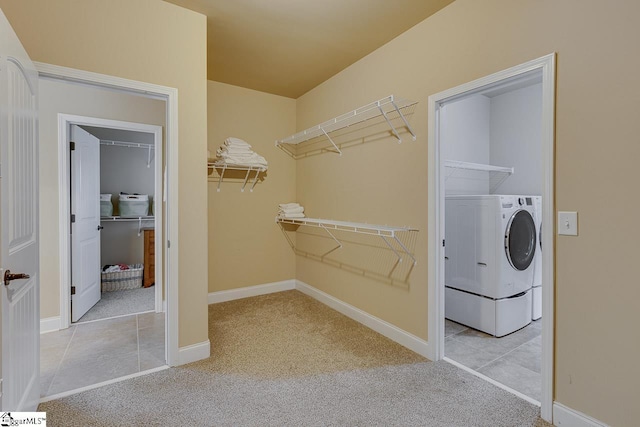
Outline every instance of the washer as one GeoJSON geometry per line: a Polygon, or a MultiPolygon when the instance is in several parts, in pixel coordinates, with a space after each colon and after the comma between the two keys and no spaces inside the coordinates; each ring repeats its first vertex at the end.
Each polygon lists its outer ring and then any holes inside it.
{"type": "Polygon", "coordinates": [[[534,259],[534,269],[532,293],[532,320],[539,320],[542,316],[542,200],[540,196],[533,196],[534,210],[534,217],[536,224],[538,243],[536,253],[534,259]]]}
{"type": "Polygon", "coordinates": [[[452,320],[498,337],[506,335],[519,329],[531,322],[534,261],[537,245],[537,234],[532,196],[504,195],[470,195],[466,196],[449,196],[445,198],[445,317],[452,320]]]}

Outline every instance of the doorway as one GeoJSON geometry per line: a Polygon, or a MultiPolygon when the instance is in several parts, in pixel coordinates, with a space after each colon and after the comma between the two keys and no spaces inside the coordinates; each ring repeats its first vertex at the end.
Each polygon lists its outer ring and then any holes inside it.
{"type": "MultiPolygon", "coordinates": [[[[51,89],[50,95],[64,101],[64,105],[81,105],[83,109],[79,111],[66,107],[43,117],[40,122],[46,121],[46,132],[50,141],[46,158],[54,160],[43,163],[53,170],[48,171],[50,183],[60,189],[69,188],[69,149],[67,145],[69,126],[75,116],[58,114],[59,111],[91,114],[95,116],[120,118],[124,109],[116,102],[97,102],[92,95],[75,95],[75,91],[68,90],[69,85],[84,88],[90,91],[101,91],[114,98],[123,94],[136,97],[149,103],[158,103],[160,122],[150,121],[164,126],[164,146],[152,160],[163,158],[164,169],[156,170],[154,164],[149,165],[160,190],[153,209],[160,233],[156,235],[156,253],[161,254],[162,264],[158,276],[163,283],[158,288],[164,288],[164,293],[155,305],[163,311],[117,318],[110,321],[128,323],[119,326],[127,333],[115,334],[117,339],[137,339],[138,356],[116,366],[132,366],[141,372],[127,374],[120,373],[116,379],[98,378],[89,370],[86,376],[93,375],[91,383],[80,390],[84,390],[179,364],[178,335],[178,267],[179,249],[177,245],[171,246],[170,241],[177,242],[177,204],[170,202],[177,192],[178,174],[178,115],[177,90],[173,88],[41,63],[36,64],[40,80],[55,83],[60,86],[59,90],[51,89]],[[160,349],[150,349],[146,344],[145,334],[166,338],[160,349]],[[142,353],[151,350],[157,358],[149,364],[145,360],[142,353]]],[[[44,318],[45,331],[58,331],[41,335],[41,345],[47,348],[49,337],[60,332],[76,338],[91,337],[95,340],[103,338],[106,331],[100,321],[70,326],[69,298],[58,299],[58,295],[69,295],[70,267],[67,263],[68,259],[58,255],[69,253],[69,240],[57,236],[68,236],[70,225],[69,218],[70,212],[68,203],[57,203],[63,192],[54,190],[46,193],[55,198],[57,215],[45,215],[45,219],[51,218],[50,228],[59,230],[49,238],[53,256],[48,260],[48,270],[58,270],[59,280],[50,281],[51,286],[48,291],[49,313],[53,303],[60,308],[58,317],[44,318]]],[[[148,114],[146,109],[134,110],[140,112],[136,117],[145,122],[148,114]]],[[[113,127],[130,131],[128,122],[117,122],[113,127]]],[[[103,125],[89,121],[75,121],[86,126],[103,125]]],[[[114,362],[108,355],[98,356],[107,364],[114,362]]],[[[129,112],[138,102],[126,106],[129,112]]],[[[70,394],[80,391],[76,389],[62,394],[70,394]]],[[[146,129],[147,133],[154,133],[156,129],[146,129]]],[[[59,352],[65,353],[65,345],[59,352]]],[[[51,355],[55,351],[45,351],[51,355]]],[[[49,208],[46,212],[55,212],[49,208]]]]}
{"type": "MultiPolygon", "coordinates": [[[[83,204],[90,200],[89,206],[92,212],[99,210],[99,227],[94,226],[97,220],[90,216],[89,234],[99,239],[99,256],[97,260],[89,259],[74,247],[80,238],[79,233],[72,231],[71,257],[72,273],[71,322],[85,322],[152,311],[162,313],[162,258],[155,255],[162,253],[155,247],[156,219],[154,208],[162,193],[154,177],[156,146],[162,147],[162,127],[131,123],[129,127],[141,129],[135,131],[103,126],[85,126],[71,125],[71,135],[76,134],[70,172],[71,182],[69,198],[75,221],[71,224],[77,230],[83,219],[79,214],[83,204]],[[77,179],[98,180],[100,190],[85,194],[86,186],[77,184],[77,179]],[[87,288],[82,290],[87,296],[83,298],[79,291],[83,284],[81,276],[90,276],[86,283],[100,282],[93,296],[87,288]],[[89,157],[80,155],[82,138],[98,156],[89,157]],[[154,133],[141,130],[155,127],[154,133]],[[77,177],[81,171],[90,177],[77,177]],[[88,274],[81,274],[89,266],[88,274]]],[[[162,211],[157,218],[162,218],[162,211]]]]}
{"type": "MultiPolygon", "coordinates": [[[[152,143],[154,152],[163,153],[162,128],[158,126],[88,117],[62,114],[58,114],[58,122],[61,132],[59,141],[60,149],[71,154],[71,133],[73,126],[78,126],[88,135],[87,129],[96,134],[104,136],[132,137],[146,139],[152,143]]],[[[141,237],[145,228],[154,230],[154,311],[163,312],[163,264],[161,255],[155,258],[155,254],[162,254],[163,230],[163,208],[157,208],[153,209],[154,216],[149,216],[149,207],[144,215],[128,218],[121,218],[121,216],[107,215],[100,219],[100,226],[106,228],[107,222],[121,222],[127,228],[118,232],[135,230],[141,237]]],[[[78,293],[78,289],[72,289],[71,280],[61,282],[61,295],[68,295],[70,298],[61,298],[61,324],[68,326],[71,322],[71,308],[69,302],[78,293]]],[[[154,194],[163,195],[163,156],[154,154],[152,159],[150,155],[147,157],[153,177],[154,194]]],[[[73,277],[74,262],[71,229],[60,235],[66,248],[61,254],[61,261],[68,276],[73,277]]],[[[71,175],[72,166],[70,161],[65,167],[66,173],[62,173],[67,184],[60,187],[70,189],[66,192],[61,192],[60,206],[66,208],[71,219],[72,193],[72,185],[73,181],[71,175]]],[[[97,149],[101,150],[100,141],[107,143],[114,142],[92,136],[97,149]]],[[[108,246],[110,256],[119,256],[112,253],[128,252],[130,247],[111,250],[108,246]]],[[[143,243],[139,241],[137,246],[138,252],[143,252],[143,243]]],[[[99,193],[93,195],[96,207],[99,202],[99,193]]],[[[137,258],[130,258],[135,261],[142,257],[142,253],[137,253],[137,258]]],[[[61,217],[61,226],[68,224],[61,217]]],[[[147,160],[140,168],[146,169],[147,160]]],[[[147,144],[146,150],[151,150],[151,145],[147,144]]],[[[129,236],[128,243],[135,236],[129,236]]],[[[116,278],[115,283],[123,282],[116,278]]],[[[103,266],[98,262],[100,270],[103,266]]],[[[73,283],[74,287],[80,283],[73,283]]],[[[120,185],[116,183],[107,185],[120,185]]]]}
{"type": "MultiPolygon", "coordinates": [[[[551,421],[553,374],[553,200],[553,147],[555,74],[555,53],[434,95],[429,97],[429,234],[434,237],[429,239],[429,300],[429,339],[431,360],[444,359],[530,401],[541,404],[541,417],[551,421]],[[446,350],[445,334],[451,336],[457,334],[512,337],[524,333],[525,337],[504,339],[501,343],[526,341],[538,332],[542,348],[539,359],[540,373],[540,394],[534,398],[518,391],[448,356],[457,352],[446,350]],[[536,84],[540,98],[539,143],[536,150],[541,164],[528,172],[538,183],[526,190],[513,184],[525,174],[527,167],[521,163],[516,174],[513,166],[501,164],[510,148],[508,142],[500,148],[491,142],[488,119],[483,117],[490,109],[491,98],[528,89],[536,91],[536,84]],[[540,250],[541,280],[545,285],[536,291],[541,296],[542,320],[532,324],[534,252],[536,244],[540,250]],[[450,141],[467,139],[473,135],[473,142],[457,153],[450,141]],[[493,264],[505,263],[504,274],[512,274],[505,282],[499,280],[493,264]],[[521,245],[520,257],[509,258],[509,245],[521,245]],[[489,231],[481,224],[497,211],[493,222],[495,230],[489,231]],[[472,233],[476,243],[457,245],[466,248],[463,252],[456,249],[456,242],[464,242],[472,233]],[[463,119],[457,119],[454,110],[473,110],[463,119]],[[501,201],[500,196],[519,192],[522,197],[501,201]],[[532,196],[540,196],[541,214],[534,214],[536,198],[532,196]],[[490,239],[499,250],[484,248],[490,239]],[[503,225],[497,219],[505,217],[505,230],[495,233],[503,225]],[[504,231],[517,224],[519,229],[510,233],[504,231]],[[546,225],[538,232],[537,218],[546,225]],[[487,251],[488,262],[478,253],[487,251]],[[468,259],[474,265],[467,265],[459,259],[468,259]],[[512,208],[511,215],[499,209],[512,208]],[[540,331],[526,330],[533,325],[540,331]],[[510,319],[506,322],[502,320],[507,313],[510,319]],[[470,158],[460,157],[461,151],[470,158]],[[455,319],[453,324],[444,317],[455,319]],[[498,206],[492,211],[492,203],[498,206]],[[464,332],[470,326],[472,332],[464,332]]],[[[522,149],[511,141],[511,148],[522,149]]],[[[491,354],[497,359],[501,355],[491,354]]]]}
{"type": "MultiPolygon", "coordinates": [[[[164,169],[162,127],[158,126],[63,114],[58,114],[60,152],[65,151],[68,161],[59,171],[66,181],[60,188],[60,207],[76,216],[65,222],[69,233],[59,234],[65,249],[60,252],[64,273],[74,280],[61,282],[61,317],[67,324],[67,328],[41,336],[41,379],[43,399],[49,399],[124,378],[167,368],[168,318],[164,311],[163,296],[168,294],[163,277],[164,266],[162,246],[164,241],[163,174],[164,169]],[[103,213],[100,208],[100,193],[119,187],[132,192],[145,192],[154,203],[145,205],[143,211],[138,203],[132,204],[127,211],[123,202],[103,213]],[[85,229],[98,240],[97,250],[91,251],[78,236],[83,230],[76,226],[86,219],[89,224],[85,229]],[[117,258],[119,264],[127,264],[127,269],[117,272],[103,273],[103,261],[110,262],[117,258]],[[153,270],[151,286],[144,288],[144,265],[153,270]],[[150,233],[155,236],[149,248],[146,237],[150,233]],[[75,304],[84,306],[86,311],[73,311],[75,304]],[[143,258],[143,251],[153,256],[153,261],[143,258]],[[140,298],[148,305],[148,311],[143,307],[140,298]]],[[[120,196],[114,194],[116,202],[120,196]]]]}

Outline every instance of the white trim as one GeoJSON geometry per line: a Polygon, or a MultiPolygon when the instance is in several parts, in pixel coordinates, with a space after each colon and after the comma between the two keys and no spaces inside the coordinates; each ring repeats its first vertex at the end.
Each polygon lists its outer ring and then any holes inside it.
{"type": "Polygon", "coordinates": [[[428,100],[428,234],[433,237],[428,240],[428,264],[433,267],[428,270],[428,313],[430,360],[441,360],[444,356],[444,259],[442,247],[444,236],[443,220],[444,216],[444,184],[439,136],[439,111],[442,103],[463,97],[501,83],[503,81],[538,72],[542,74],[542,138],[543,172],[543,221],[551,226],[544,228],[543,243],[543,310],[542,335],[543,349],[541,361],[541,417],[547,421],[552,419],[553,392],[554,316],[554,273],[555,269],[553,249],[554,222],[554,132],[555,74],[555,52],[545,56],[430,96],[428,100]]]}
{"type": "Polygon", "coordinates": [[[578,411],[576,411],[558,402],[554,402],[553,407],[553,415],[554,425],[560,427],[608,427],[608,425],[601,422],[578,411]]]}
{"type": "Polygon", "coordinates": [[[190,363],[204,359],[210,357],[210,349],[211,351],[210,339],[199,343],[179,348],[179,361],[178,365],[182,365],[190,363]]]}
{"type": "Polygon", "coordinates": [[[60,331],[60,316],[56,316],[54,317],[44,318],[40,320],[40,334],[51,332],[60,331]]]}
{"type": "Polygon", "coordinates": [[[554,357],[555,289],[555,247],[554,243],[555,229],[555,184],[554,180],[555,172],[555,74],[556,66],[554,53],[545,57],[544,65],[542,67],[543,80],[542,87],[542,130],[541,134],[542,144],[543,188],[542,195],[544,228],[542,232],[542,278],[544,285],[542,292],[542,342],[541,369],[541,417],[545,420],[550,422],[553,418],[554,357]]]}
{"type": "MultiPolygon", "coordinates": [[[[157,277],[165,277],[167,281],[166,291],[167,309],[166,325],[167,349],[166,359],[168,364],[172,366],[177,365],[179,360],[178,347],[178,333],[179,329],[178,320],[179,237],[178,233],[179,215],[178,203],[172,203],[172,198],[177,197],[179,172],[178,165],[178,125],[179,121],[178,112],[178,91],[174,88],[163,86],[64,67],[36,62],[35,65],[41,77],[65,80],[95,86],[136,93],[166,101],[166,171],[165,184],[167,213],[166,224],[166,235],[167,248],[164,267],[164,276],[158,274],[157,277]],[[172,243],[170,250],[168,242],[172,243]]],[[[64,164],[68,167],[68,163],[65,158],[64,164]]],[[[61,238],[61,250],[63,245],[61,238]]],[[[68,312],[68,300],[66,309],[68,312]]]]}
{"type": "Polygon", "coordinates": [[[460,363],[446,357],[445,356],[442,360],[447,362],[467,372],[492,384],[528,402],[537,406],[540,406],[540,402],[526,395],[491,378],[460,363]]]}
{"type": "Polygon", "coordinates": [[[208,304],[212,304],[230,301],[250,297],[285,291],[296,289],[296,281],[293,279],[283,281],[253,286],[214,292],[208,294],[208,304]]]}
{"type": "Polygon", "coordinates": [[[95,384],[72,390],[67,391],[52,395],[44,397],[40,399],[40,403],[42,403],[66,397],[108,385],[120,382],[134,378],[146,375],[165,370],[169,368],[169,366],[165,365],[160,367],[147,370],[128,375],[114,379],[109,380],[95,384]]]}
{"type": "Polygon", "coordinates": [[[364,311],[342,301],[301,281],[296,280],[296,289],[354,320],[362,324],[405,347],[425,357],[430,353],[428,343],[420,338],[405,331],[381,319],[369,314],[364,311]]]}

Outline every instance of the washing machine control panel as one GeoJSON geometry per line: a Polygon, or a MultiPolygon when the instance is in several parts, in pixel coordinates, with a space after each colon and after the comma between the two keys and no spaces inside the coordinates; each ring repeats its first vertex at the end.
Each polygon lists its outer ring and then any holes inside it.
{"type": "Polygon", "coordinates": [[[518,201],[519,206],[533,206],[533,201],[532,197],[520,197],[519,196],[518,201]]]}

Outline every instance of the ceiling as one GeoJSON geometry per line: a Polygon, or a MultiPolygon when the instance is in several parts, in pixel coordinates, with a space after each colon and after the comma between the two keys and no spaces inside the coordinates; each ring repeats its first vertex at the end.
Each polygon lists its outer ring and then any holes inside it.
{"type": "Polygon", "coordinates": [[[454,0],[164,0],[207,15],[208,41],[208,79],[293,98],[300,96],[449,4],[454,0]]]}

